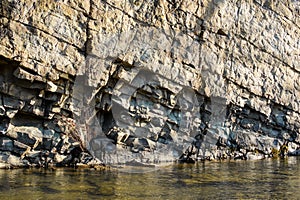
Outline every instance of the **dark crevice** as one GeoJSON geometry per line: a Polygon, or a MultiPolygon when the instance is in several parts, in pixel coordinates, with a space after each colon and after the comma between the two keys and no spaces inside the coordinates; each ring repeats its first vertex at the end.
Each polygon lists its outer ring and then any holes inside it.
{"type": "Polygon", "coordinates": [[[19,68],[32,75],[38,76],[43,77],[34,70],[29,68],[26,68],[21,65],[19,65],[19,68]]]}
{"type": "Polygon", "coordinates": [[[93,1],[91,0],[89,2],[89,11],[87,19],[85,32],[86,36],[86,40],[84,44],[84,54],[85,58],[87,58],[89,51],[88,53],[89,46],[91,42],[90,40],[92,39],[90,38],[91,36],[89,24],[91,20],[92,20],[90,16],[92,15],[93,1]]]}
{"type": "Polygon", "coordinates": [[[293,109],[288,107],[288,106],[278,103],[271,99],[269,99],[261,95],[258,95],[254,93],[248,88],[239,84],[227,77],[224,77],[228,82],[233,84],[246,91],[250,94],[257,97],[264,99],[266,100],[264,101],[269,101],[273,103],[275,105],[281,106],[288,110],[289,111],[296,113],[300,115],[300,111],[294,110],[293,109]]]}
{"type": "Polygon", "coordinates": [[[182,60],[182,64],[190,67],[194,69],[196,69],[195,65],[194,65],[191,63],[186,63],[183,61],[182,60]]]}

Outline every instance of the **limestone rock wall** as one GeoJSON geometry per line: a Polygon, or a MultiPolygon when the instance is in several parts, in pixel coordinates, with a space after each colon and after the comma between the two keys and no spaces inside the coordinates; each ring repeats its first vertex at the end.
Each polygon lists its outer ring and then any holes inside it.
{"type": "Polygon", "coordinates": [[[151,163],[176,160],[189,161],[200,159],[224,159],[228,158],[243,159],[259,158],[289,154],[298,155],[300,146],[300,50],[300,3],[294,0],[239,0],[167,1],[161,0],[97,1],[64,0],[52,1],[5,0],[0,2],[0,130],[0,159],[3,166],[44,165],[51,163],[61,165],[96,162],[93,156],[105,163],[125,163],[133,160],[151,163]]]}

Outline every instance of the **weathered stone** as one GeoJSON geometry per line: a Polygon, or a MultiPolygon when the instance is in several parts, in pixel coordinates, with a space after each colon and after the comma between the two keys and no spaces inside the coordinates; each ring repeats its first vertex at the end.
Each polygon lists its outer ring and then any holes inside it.
{"type": "Polygon", "coordinates": [[[6,169],[10,168],[10,164],[6,163],[0,162],[0,169],[6,169]]]}
{"type": "Polygon", "coordinates": [[[54,82],[48,81],[47,84],[46,90],[52,92],[56,92],[58,88],[58,86],[53,83],[54,82]]]}
{"type": "Polygon", "coordinates": [[[14,141],[14,147],[13,152],[19,154],[19,157],[20,155],[22,159],[26,154],[26,153],[30,151],[30,146],[27,145],[22,143],[15,140],[14,141]]]}
{"type": "Polygon", "coordinates": [[[14,73],[14,76],[20,79],[28,80],[32,82],[35,81],[37,81],[44,82],[43,78],[39,76],[35,75],[32,74],[24,70],[19,67],[14,73]]]}
{"type": "MultiPolygon", "coordinates": [[[[5,140],[1,151],[17,151],[22,157],[27,156],[31,158],[27,161],[43,166],[49,165],[44,152],[42,158],[37,158],[34,149],[50,151],[53,161],[65,165],[76,163],[78,159],[85,163],[93,163],[90,156],[80,159],[77,150],[84,151],[86,147],[95,156],[110,163],[126,162],[137,158],[149,162],[179,159],[183,154],[184,160],[237,158],[238,159],[256,159],[271,155],[271,150],[283,145],[285,140],[293,143],[290,154],[298,151],[299,143],[300,117],[299,110],[300,106],[299,27],[299,3],[295,1],[257,1],[253,2],[232,0],[224,1],[209,0],[200,2],[185,1],[179,2],[160,1],[139,3],[130,1],[122,2],[114,0],[104,1],[93,0],[85,1],[34,2],[30,1],[4,0],[0,5],[0,116],[0,128],[4,138],[9,137],[11,141],[5,140]],[[29,116],[40,119],[25,123],[20,123],[29,116]],[[103,143],[91,144],[96,138],[105,138],[103,143]],[[33,148],[28,152],[27,147],[23,145],[33,148]],[[16,144],[12,148],[11,140],[16,144]]],[[[12,165],[25,164],[11,157],[12,165]]]]}
{"type": "Polygon", "coordinates": [[[6,112],[6,116],[11,119],[17,114],[19,110],[9,109],[7,109],[6,112]]]}
{"type": "Polygon", "coordinates": [[[60,163],[64,161],[64,159],[68,158],[67,157],[66,155],[56,154],[55,155],[54,160],[56,163],[60,163]]]}
{"type": "Polygon", "coordinates": [[[5,109],[3,105],[2,96],[1,94],[0,96],[0,116],[6,115],[5,114],[5,109]]]}
{"type": "Polygon", "coordinates": [[[6,161],[8,163],[13,167],[21,167],[25,166],[25,161],[23,160],[19,157],[13,155],[9,155],[9,156],[6,161]]]}
{"type": "Polygon", "coordinates": [[[3,106],[6,108],[14,109],[19,110],[21,110],[24,106],[25,103],[22,101],[17,98],[19,97],[12,97],[6,96],[4,97],[3,98],[3,106]]]}
{"type": "Polygon", "coordinates": [[[0,106],[0,116],[1,116],[5,115],[6,111],[5,113],[5,108],[2,106],[0,106]]]}
{"type": "Polygon", "coordinates": [[[36,127],[26,126],[14,126],[10,124],[9,128],[8,126],[7,134],[8,136],[18,140],[24,140],[25,143],[31,145],[33,145],[37,139],[42,138],[43,136],[42,130],[36,127]]]}
{"type": "Polygon", "coordinates": [[[0,140],[1,147],[0,145],[0,147],[1,151],[8,151],[12,152],[13,150],[14,144],[13,146],[13,141],[10,139],[5,137],[1,137],[0,140]]]}

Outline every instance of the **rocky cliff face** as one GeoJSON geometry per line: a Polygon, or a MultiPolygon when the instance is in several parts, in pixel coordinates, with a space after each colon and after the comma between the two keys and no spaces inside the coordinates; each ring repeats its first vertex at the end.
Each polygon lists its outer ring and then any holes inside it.
{"type": "Polygon", "coordinates": [[[260,0],[244,1],[240,0],[166,1],[131,0],[123,2],[114,0],[98,1],[63,0],[51,1],[4,0],[0,2],[0,131],[0,154],[1,166],[46,166],[50,163],[61,165],[98,162],[94,157],[105,163],[126,163],[134,160],[149,163],[178,160],[189,161],[200,159],[224,159],[228,158],[243,159],[259,158],[289,154],[299,155],[300,141],[300,4],[295,0],[260,0]]]}

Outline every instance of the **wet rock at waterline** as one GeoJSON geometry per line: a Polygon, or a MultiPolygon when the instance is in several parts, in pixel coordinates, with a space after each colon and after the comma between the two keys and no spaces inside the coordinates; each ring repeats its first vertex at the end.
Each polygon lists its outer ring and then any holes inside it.
{"type": "Polygon", "coordinates": [[[200,160],[225,159],[258,159],[269,157],[300,154],[300,100],[299,9],[299,1],[262,1],[244,2],[232,0],[226,1],[215,1],[205,0],[200,2],[182,1],[131,1],[125,2],[113,1],[73,1],[68,3],[61,1],[4,1],[0,3],[0,152],[1,166],[34,166],[90,164],[104,163],[111,164],[136,162],[153,163],[174,161],[193,162],[200,160]]]}

